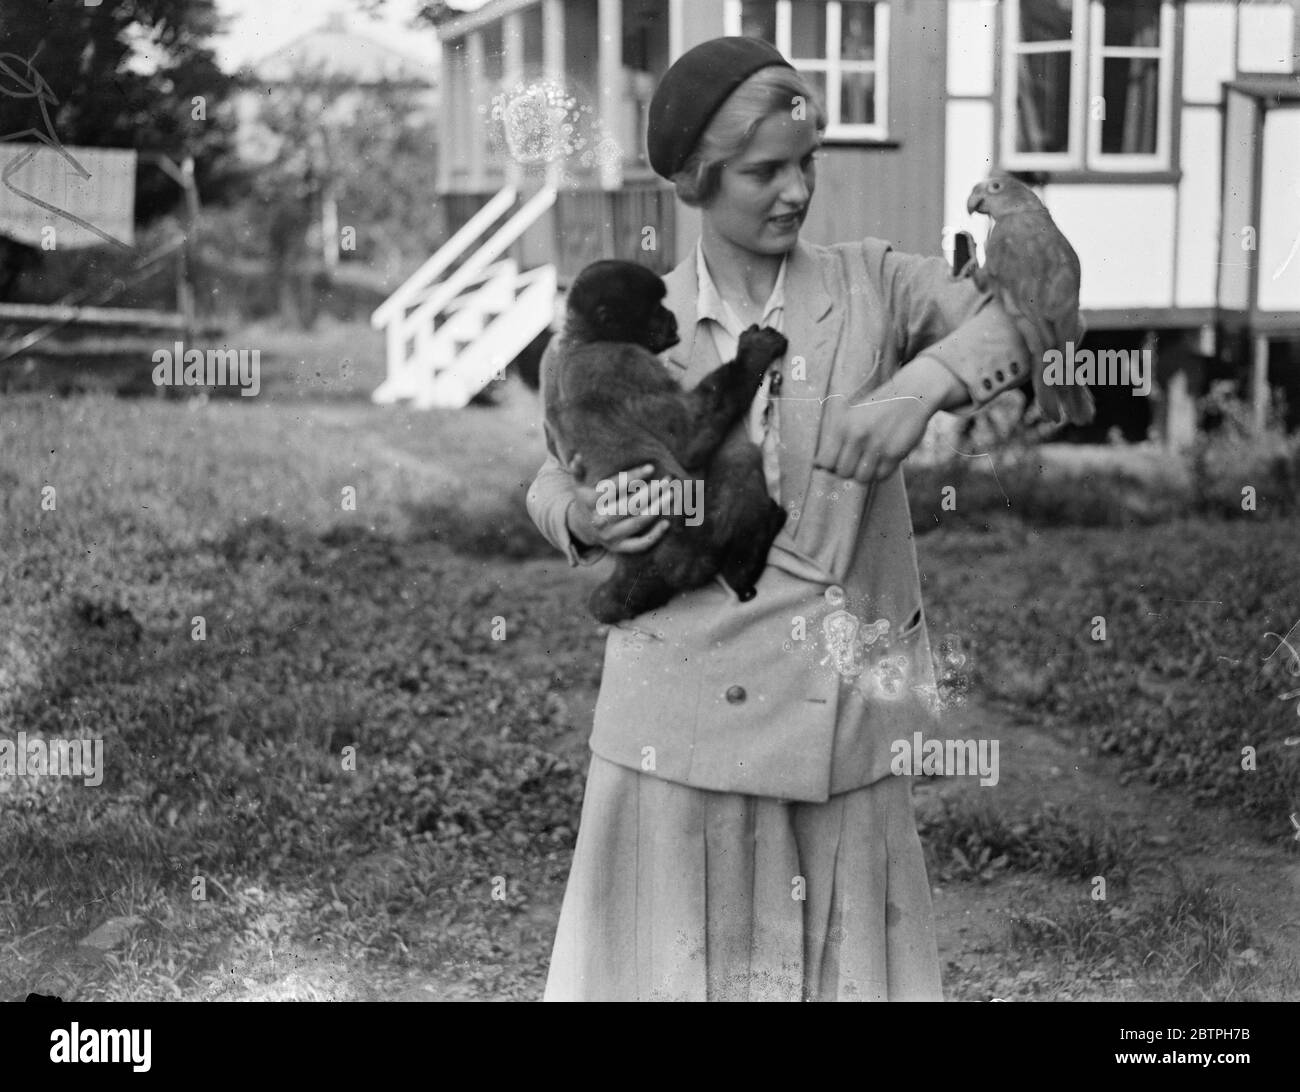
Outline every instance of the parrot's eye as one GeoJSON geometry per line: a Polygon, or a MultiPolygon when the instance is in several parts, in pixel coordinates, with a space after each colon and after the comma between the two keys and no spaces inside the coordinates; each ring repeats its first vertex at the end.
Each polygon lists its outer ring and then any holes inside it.
{"type": "Polygon", "coordinates": [[[989,191],[996,192],[1002,189],[1002,182],[999,180],[992,180],[989,185],[989,191]]]}

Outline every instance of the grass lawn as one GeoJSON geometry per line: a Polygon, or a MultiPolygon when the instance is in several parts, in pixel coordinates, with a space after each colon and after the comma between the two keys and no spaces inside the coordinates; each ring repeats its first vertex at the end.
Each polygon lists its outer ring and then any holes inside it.
{"type": "MultiPolygon", "coordinates": [[[[91,999],[539,997],[576,827],[603,636],[581,607],[593,572],[571,570],[531,529],[522,498],[543,453],[533,395],[511,382],[497,405],[451,413],[372,407],[363,396],[379,382],[378,336],[355,327],[326,327],[306,343],[266,327],[241,335],[264,354],[263,396],[194,402],[16,393],[0,402],[0,736],[103,737],[103,785],[50,777],[0,778],[0,998],[38,991],[91,999]]],[[[1284,885],[1300,879],[1289,814],[1300,807],[1300,732],[1285,655],[1265,659],[1300,616],[1300,555],[1296,521],[1171,522],[1147,529],[1036,527],[1011,512],[990,510],[988,526],[940,527],[918,538],[932,637],[955,632],[970,656],[953,707],[1029,755],[998,790],[919,786],[951,996],[1294,996],[1300,979],[1284,885]],[[1024,911],[961,940],[957,918],[1013,903],[1024,911]],[[1082,894],[1097,873],[1114,879],[1104,906],[1082,894]],[[1246,866],[1273,869],[1282,889],[1246,883],[1246,866]]],[[[930,497],[913,495],[918,527],[930,497]]]]}

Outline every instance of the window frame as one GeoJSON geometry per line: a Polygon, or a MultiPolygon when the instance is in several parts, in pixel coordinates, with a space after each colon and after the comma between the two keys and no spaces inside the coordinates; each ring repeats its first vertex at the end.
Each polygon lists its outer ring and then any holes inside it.
{"type": "MultiPolygon", "coordinates": [[[[800,73],[820,73],[825,75],[827,127],[823,136],[824,142],[889,142],[889,78],[890,0],[865,0],[874,3],[875,60],[841,60],[842,4],[864,0],[827,0],[825,58],[800,58],[792,54],[792,5],[802,0],[771,0],[775,7],[775,46],[800,73]],[[844,123],[839,120],[841,113],[841,76],[850,73],[872,73],[875,77],[875,123],[844,123]]],[[[724,0],[724,35],[739,36],[742,31],[742,0],[724,0]]]]}
{"type": "Polygon", "coordinates": [[[1006,0],[1003,13],[1000,107],[1001,164],[1008,170],[1144,176],[1169,173],[1173,168],[1173,133],[1175,112],[1180,106],[1175,100],[1175,75],[1177,52],[1177,24],[1174,0],[1160,0],[1159,17],[1160,43],[1157,47],[1106,46],[1104,0],[1073,0],[1071,55],[1072,74],[1082,71],[1085,77],[1071,79],[1069,134],[1069,150],[1063,153],[1016,152],[1018,117],[1018,59],[1027,53],[1048,52],[1043,43],[1022,44],[1019,39],[1019,12],[1021,0],[1006,0]],[[1102,96],[1105,58],[1126,57],[1154,58],[1158,64],[1156,150],[1152,153],[1104,153],[1101,148],[1103,118],[1092,116],[1091,104],[1102,96]]]}

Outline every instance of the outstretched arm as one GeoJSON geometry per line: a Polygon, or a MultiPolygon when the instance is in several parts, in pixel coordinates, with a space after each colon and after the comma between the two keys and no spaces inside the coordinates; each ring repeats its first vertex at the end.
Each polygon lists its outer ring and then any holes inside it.
{"type": "Polygon", "coordinates": [[[899,349],[900,375],[921,355],[940,363],[961,383],[965,396],[959,403],[942,408],[972,413],[1005,391],[1025,383],[1030,377],[1030,350],[989,286],[982,288],[969,278],[953,279],[943,258],[899,253],[877,239],[864,242],[864,257],[884,291],[886,304],[893,318],[895,338],[899,349]]]}
{"type": "Polygon", "coordinates": [[[1029,350],[999,301],[968,279],[953,279],[943,259],[896,253],[886,242],[870,239],[862,243],[868,278],[880,287],[892,324],[899,368],[883,382],[829,407],[814,464],[865,484],[889,477],[921,440],[931,417],[941,409],[969,416],[1004,391],[1024,383],[1030,376],[1029,350]]]}

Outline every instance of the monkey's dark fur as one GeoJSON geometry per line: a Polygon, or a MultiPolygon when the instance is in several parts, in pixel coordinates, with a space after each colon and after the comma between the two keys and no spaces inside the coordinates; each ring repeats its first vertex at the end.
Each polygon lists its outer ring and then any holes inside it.
{"type": "Polygon", "coordinates": [[[772,543],[786,520],[786,511],[768,496],[759,448],[735,424],[749,407],[769,366],[786,352],[787,340],[772,328],[749,327],[739,340],[736,359],[714,370],[689,392],[682,389],[655,355],[679,342],[675,316],[661,303],[667,291],[660,278],[647,268],[629,262],[605,260],[586,266],[569,289],[564,333],[549,346],[541,368],[548,448],[586,486],[653,463],[647,482],[666,477],[705,482],[699,494],[703,522],[689,527],[682,512],[670,515],[670,530],[649,550],[635,554],[614,554],[615,573],[591,595],[588,606],[598,620],[612,624],[665,604],[676,592],[702,586],[719,574],[743,601],[752,598],[772,543]]]}

